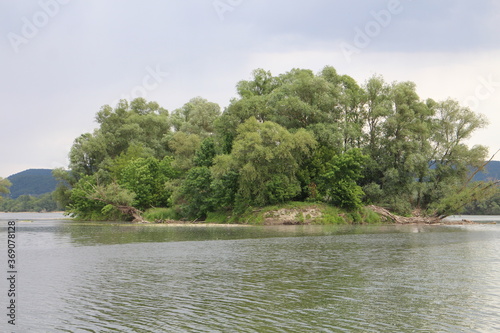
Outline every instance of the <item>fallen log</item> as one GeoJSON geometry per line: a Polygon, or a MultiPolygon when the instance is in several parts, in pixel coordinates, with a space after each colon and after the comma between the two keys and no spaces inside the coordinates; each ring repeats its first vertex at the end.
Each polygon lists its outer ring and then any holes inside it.
{"type": "Polygon", "coordinates": [[[133,218],[132,222],[139,223],[149,223],[141,216],[142,212],[136,208],[131,206],[118,205],[114,207],[116,208],[123,214],[133,217],[133,218]]]}
{"type": "Polygon", "coordinates": [[[391,222],[399,224],[414,224],[418,223],[429,224],[436,224],[441,223],[444,217],[438,216],[419,216],[405,217],[393,214],[386,209],[375,205],[371,205],[366,207],[385,218],[387,222],[391,222]]]}

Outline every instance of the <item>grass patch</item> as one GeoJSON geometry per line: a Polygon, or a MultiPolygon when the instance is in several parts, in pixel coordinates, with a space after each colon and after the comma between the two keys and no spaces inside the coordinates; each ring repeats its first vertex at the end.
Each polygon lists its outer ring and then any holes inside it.
{"type": "Polygon", "coordinates": [[[153,222],[157,220],[175,220],[177,219],[177,215],[174,209],[172,208],[150,208],[143,214],[144,219],[148,221],[153,222]]]}
{"type": "Polygon", "coordinates": [[[363,215],[363,222],[369,224],[378,224],[382,223],[382,220],[380,215],[376,213],[372,210],[368,208],[364,207],[360,209],[363,215]]]}
{"type": "Polygon", "coordinates": [[[231,216],[229,212],[208,212],[205,221],[207,223],[220,223],[225,224],[230,223],[230,220],[231,216]]]}
{"type": "MultiPolygon", "coordinates": [[[[248,207],[242,214],[235,214],[231,211],[221,211],[208,213],[204,223],[231,224],[263,225],[268,224],[315,224],[319,225],[346,224],[373,224],[382,223],[380,216],[376,213],[369,209],[364,207],[357,210],[349,211],[323,203],[299,202],[289,202],[287,203],[263,207],[248,207]]],[[[180,218],[173,208],[153,208],[147,210],[144,214],[145,219],[152,222],[158,220],[176,220],[180,218]]]]}
{"type": "Polygon", "coordinates": [[[343,211],[339,208],[335,207],[325,204],[321,204],[322,217],[317,220],[314,224],[320,224],[324,225],[335,224],[345,224],[350,223],[345,219],[345,215],[343,211]]]}
{"type": "Polygon", "coordinates": [[[242,214],[229,218],[229,223],[239,223],[255,225],[272,224],[345,224],[350,223],[342,216],[344,212],[340,209],[323,203],[299,202],[289,202],[282,204],[276,205],[257,208],[258,207],[250,207],[242,214]],[[275,220],[275,223],[269,221],[275,220]]]}

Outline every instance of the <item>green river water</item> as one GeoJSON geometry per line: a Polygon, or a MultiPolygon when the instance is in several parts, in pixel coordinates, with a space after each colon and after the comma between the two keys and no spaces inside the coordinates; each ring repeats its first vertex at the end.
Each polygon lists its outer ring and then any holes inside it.
{"type": "Polygon", "coordinates": [[[0,289],[2,310],[0,332],[496,332],[500,330],[500,228],[498,224],[454,226],[294,226],[259,227],[247,226],[190,226],[136,225],[113,223],[88,223],[60,220],[57,214],[0,214],[1,233],[0,238],[0,268],[7,278],[7,220],[16,218],[16,326],[8,324],[8,281],[3,277],[0,289]]]}

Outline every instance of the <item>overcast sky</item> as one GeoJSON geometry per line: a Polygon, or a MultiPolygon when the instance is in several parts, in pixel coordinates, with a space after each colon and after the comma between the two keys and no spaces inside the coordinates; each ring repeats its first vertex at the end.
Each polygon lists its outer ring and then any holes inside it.
{"type": "Polygon", "coordinates": [[[335,67],[340,74],[348,74],[361,83],[377,72],[388,81],[415,81],[420,98],[442,100],[451,97],[487,116],[490,121],[489,127],[474,136],[469,143],[487,145],[492,153],[500,147],[500,2],[493,0],[352,0],[348,1],[332,0],[144,0],[140,1],[114,0],[64,0],[16,1],[0,1],[0,176],[5,177],[29,168],[68,167],[67,156],[74,139],[84,132],[91,132],[97,125],[93,118],[102,105],[115,103],[119,99],[141,96],[155,101],[170,111],[181,106],[193,97],[200,96],[226,107],[235,93],[235,84],[240,80],[249,79],[253,69],[263,68],[277,75],[295,68],[307,68],[317,72],[327,65],[335,67]]]}

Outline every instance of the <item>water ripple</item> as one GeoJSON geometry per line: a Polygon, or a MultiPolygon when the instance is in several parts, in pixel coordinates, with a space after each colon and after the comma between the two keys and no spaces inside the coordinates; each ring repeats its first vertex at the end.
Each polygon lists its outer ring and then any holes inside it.
{"type": "Polygon", "coordinates": [[[409,232],[360,234],[191,242],[141,243],[53,248],[38,246],[24,252],[20,301],[23,307],[22,326],[26,331],[87,332],[390,332],[488,332],[500,329],[500,272],[499,229],[473,227],[416,233],[409,232]]]}

